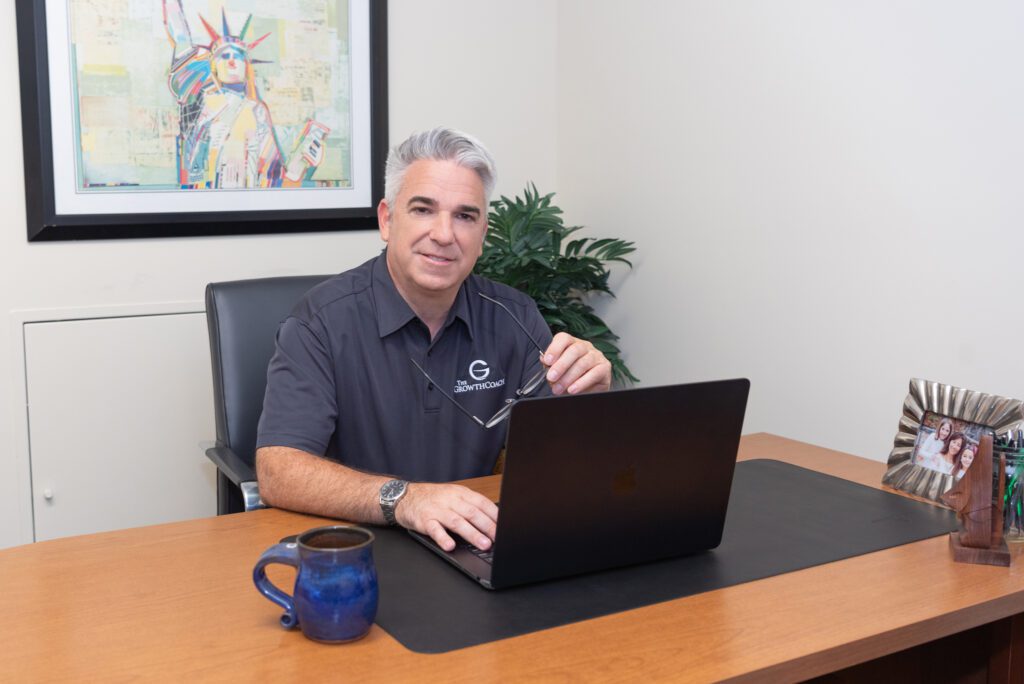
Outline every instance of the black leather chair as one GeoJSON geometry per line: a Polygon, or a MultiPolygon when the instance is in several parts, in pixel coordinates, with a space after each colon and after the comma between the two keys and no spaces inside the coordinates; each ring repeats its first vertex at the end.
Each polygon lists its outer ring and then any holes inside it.
{"type": "Polygon", "coordinates": [[[265,393],[267,366],[273,353],[277,328],[305,292],[331,276],[314,275],[267,278],[211,283],[206,288],[206,310],[210,343],[216,422],[216,445],[206,450],[206,454],[217,466],[218,515],[264,507],[259,496],[254,463],[257,426],[265,393]]]}

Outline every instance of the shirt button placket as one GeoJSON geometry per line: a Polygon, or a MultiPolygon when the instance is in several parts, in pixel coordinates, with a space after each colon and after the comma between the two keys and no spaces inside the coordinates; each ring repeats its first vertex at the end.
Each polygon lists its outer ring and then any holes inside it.
{"type": "MultiPolygon", "coordinates": [[[[440,410],[440,404],[443,399],[440,392],[435,390],[432,383],[426,382],[426,389],[423,396],[424,408],[424,412],[436,412],[440,410]]],[[[428,349],[424,362],[424,366],[431,378],[439,382],[443,382],[437,375],[437,369],[431,361],[431,351],[428,349]]]]}

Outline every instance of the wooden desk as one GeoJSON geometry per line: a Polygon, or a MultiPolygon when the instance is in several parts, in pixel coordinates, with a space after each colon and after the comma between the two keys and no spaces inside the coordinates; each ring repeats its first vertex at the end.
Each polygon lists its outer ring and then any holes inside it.
{"type": "MultiPolygon", "coordinates": [[[[342,646],[322,646],[277,626],[281,610],[259,595],[251,583],[251,568],[261,551],[282,537],[317,525],[321,520],[278,510],[263,511],[62,539],[0,551],[0,592],[4,607],[0,630],[0,680],[118,681],[131,679],[188,681],[371,680],[393,681],[638,680],[706,681],[723,680],[789,681],[814,677],[963,632],[939,644],[943,653],[955,652],[959,662],[969,650],[975,676],[979,667],[1017,678],[1020,666],[1021,619],[1012,617],[1024,611],[1024,572],[1019,562],[1009,569],[951,563],[945,536],[826,565],[494,643],[435,656],[410,653],[377,626],[360,642],[342,646]]],[[[740,458],[774,458],[878,487],[883,464],[761,433],[743,438],[740,458]]],[[[847,672],[873,678],[872,668],[927,678],[928,645],[847,672]]],[[[496,477],[472,481],[484,493],[497,496],[496,477]]],[[[287,568],[275,580],[287,583],[287,568]]]]}

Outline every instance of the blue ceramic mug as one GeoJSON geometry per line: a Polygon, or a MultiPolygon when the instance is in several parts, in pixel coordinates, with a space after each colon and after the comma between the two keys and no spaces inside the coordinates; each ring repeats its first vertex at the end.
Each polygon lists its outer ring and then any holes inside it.
{"type": "Polygon", "coordinates": [[[374,622],[378,603],[378,583],[372,554],[373,534],[364,528],[346,525],[314,528],[300,534],[294,542],[278,543],[263,553],[253,570],[253,580],[258,590],[269,599],[286,610],[281,619],[282,626],[289,629],[298,624],[307,638],[322,642],[339,643],[355,640],[365,636],[374,622]],[[294,593],[290,596],[267,579],[265,567],[272,563],[286,564],[297,568],[294,593]]]}

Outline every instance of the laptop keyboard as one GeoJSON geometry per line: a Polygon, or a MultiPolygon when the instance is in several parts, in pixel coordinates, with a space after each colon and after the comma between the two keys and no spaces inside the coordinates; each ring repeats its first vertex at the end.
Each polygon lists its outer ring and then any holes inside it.
{"type": "Polygon", "coordinates": [[[461,546],[482,560],[490,564],[493,562],[493,549],[483,550],[478,548],[464,541],[461,546]]]}
{"type": "MultiPolygon", "coordinates": [[[[491,549],[485,550],[480,549],[471,544],[458,535],[453,535],[458,546],[467,550],[474,555],[489,564],[493,564],[493,544],[491,549]]],[[[500,507],[500,502],[495,502],[495,505],[500,507]]]]}

